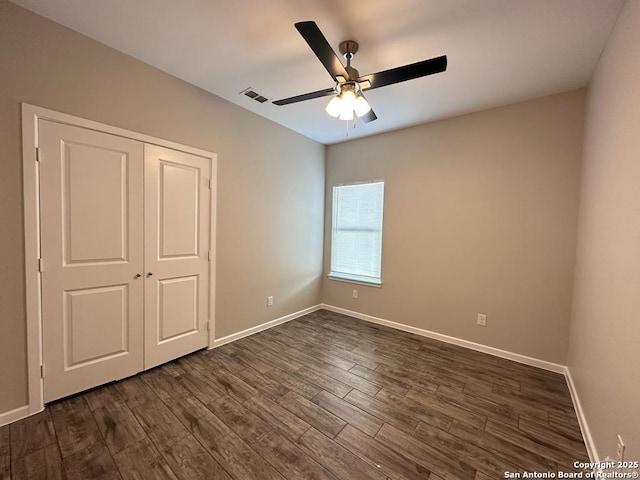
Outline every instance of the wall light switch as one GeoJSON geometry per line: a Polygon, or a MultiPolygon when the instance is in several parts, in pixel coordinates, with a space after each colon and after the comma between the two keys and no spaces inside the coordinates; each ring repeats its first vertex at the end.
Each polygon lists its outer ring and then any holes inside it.
{"type": "Polygon", "coordinates": [[[487,318],[486,314],[478,314],[477,317],[477,325],[482,326],[486,326],[486,318],[487,318]]]}

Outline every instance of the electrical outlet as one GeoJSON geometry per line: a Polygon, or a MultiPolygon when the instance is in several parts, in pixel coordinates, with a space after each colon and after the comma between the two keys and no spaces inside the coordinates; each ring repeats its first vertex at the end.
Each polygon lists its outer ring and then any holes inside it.
{"type": "Polygon", "coordinates": [[[274,297],[272,296],[268,296],[267,299],[267,307],[269,307],[273,306],[274,301],[274,297]]]}
{"type": "Polygon", "coordinates": [[[616,457],[616,461],[621,463],[624,459],[625,445],[621,436],[619,435],[617,436],[616,457]]]}
{"type": "Polygon", "coordinates": [[[478,314],[477,317],[477,325],[482,326],[486,326],[486,318],[487,318],[486,314],[478,314]]]}
{"type": "Polygon", "coordinates": [[[352,294],[352,296],[354,299],[358,299],[359,297],[359,293],[357,289],[353,289],[352,294]]]}

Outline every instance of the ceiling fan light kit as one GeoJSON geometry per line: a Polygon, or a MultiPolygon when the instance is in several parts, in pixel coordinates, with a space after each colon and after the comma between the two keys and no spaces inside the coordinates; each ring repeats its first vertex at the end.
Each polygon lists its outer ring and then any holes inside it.
{"type": "Polygon", "coordinates": [[[354,82],[347,82],[340,84],[335,89],[339,92],[327,105],[325,109],[328,114],[342,120],[353,120],[355,114],[358,118],[362,117],[371,111],[371,107],[364,97],[360,93],[360,86],[354,82]]]}
{"type": "Polygon", "coordinates": [[[335,88],[321,90],[274,101],[273,104],[280,106],[326,96],[335,95],[327,105],[325,109],[328,114],[341,120],[353,120],[355,115],[365,123],[376,120],[377,116],[362,92],[368,90],[398,83],[446,71],[447,65],[447,56],[442,56],[367,75],[361,76],[357,70],[351,66],[351,61],[359,48],[358,43],[352,40],[341,42],[338,48],[348,63],[344,66],[314,21],[304,21],[294,24],[296,28],[336,83],[335,88]]]}

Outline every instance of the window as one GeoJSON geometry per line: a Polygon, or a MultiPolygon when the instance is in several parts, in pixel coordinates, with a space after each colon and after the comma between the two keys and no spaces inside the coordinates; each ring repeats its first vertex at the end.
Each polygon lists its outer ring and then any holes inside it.
{"type": "Polygon", "coordinates": [[[383,211],[384,181],[374,181],[367,183],[362,183],[333,186],[332,230],[331,247],[331,264],[329,277],[334,278],[381,285],[381,254],[383,211]]]}

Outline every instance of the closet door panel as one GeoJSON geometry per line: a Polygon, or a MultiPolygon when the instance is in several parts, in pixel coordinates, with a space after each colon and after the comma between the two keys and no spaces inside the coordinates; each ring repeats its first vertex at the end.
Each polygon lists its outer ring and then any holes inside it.
{"type": "Polygon", "coordinates": [[[116,136],[44,120],[39,120],[41,225],[43,354],[45,367],[44,400],[51,401],[117,379],[135,374],[143,368],[143,279],[135,276],[143,271],[143,143],[116,136]]]}
{"type": "Polygon", "coordinates": [[[145,369],[208,346],[207,326],[209,319],[209,252],[210,190],[209,185],[211,164],[209,159],[153,145],[145,145],[145,273],[145,369]]]}

